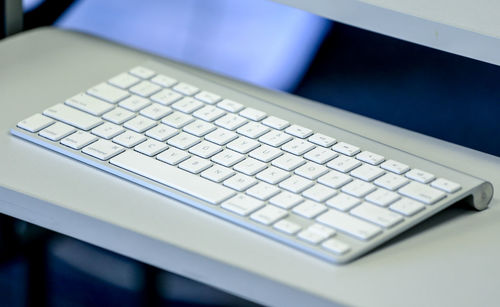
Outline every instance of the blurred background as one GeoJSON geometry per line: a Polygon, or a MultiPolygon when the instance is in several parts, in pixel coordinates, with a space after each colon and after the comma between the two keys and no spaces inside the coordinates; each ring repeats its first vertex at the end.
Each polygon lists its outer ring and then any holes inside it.
{"type": "MultiPolygon", "coordinates": [[[[264,87],[292,93],[366,116],[494,155],[500,156],[500,138],[495,136],[500,130],[500,67],[442,52],[326,20],[314,15],[265,0],[140,0],[25,0],[25,28],[29,29],[47,25],[89,33],[113,41],[264,87]]],[[[165,272],[64,236],[3,216],[0,225],[0,306],[68,306],[106,305],[135,306],[143,305],[218,306],[253,306],[250,302],[182,277],[165,272]]]]}

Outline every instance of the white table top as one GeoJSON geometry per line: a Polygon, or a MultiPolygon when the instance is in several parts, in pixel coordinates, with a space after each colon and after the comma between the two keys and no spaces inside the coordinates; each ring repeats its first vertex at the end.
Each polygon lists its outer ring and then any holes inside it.
{"type": "MultiPolygon", "coordinates": [[[[333,303],[360,306],[427,306],[431,305],[478,306],[492,305],[500,300],[497,284],[500,276],[500,267],[497,263],[500,256],[500,198],[495,195],[490,208],[480,213],[463,208],[450,208],[359,260],[344,266],[336,266],[304,254],[130,183],[11,136],[7,130],[24,118],[64,99],[85,88],[153,57],[87,36],[53,29],[44,29],[16,36],[0,43],[0,99],[3,109],[0,113],[0,212],[19,218],[216,287],[223,290],[266,305],[287,306],[329,305],[333,303]]],[[[214,77],[220,82],[275,101],[297,111],[316,116],[377,140],[395,144],[408,151],[422,152],[423,156],[491,181],[495,187],[500,187],[500,159],[495,157],[387,125],[330,107],[281,93],[271,92],[220,77],[214,77]]],[[[185,68],[203,76],[208,74],[192,68],[185,68]]]]}
{"type": "Polygon", "coordinates": [[[296,0],[274,0],[279,2],[305,10],[330,19],[372,31],[430,47],[494,64],[500,65],[500,2],[493,0],[479,0],[475,1],[459,0],[421,0],[417,1],[405,0],[310,0],[306,1],[296,0]]]}

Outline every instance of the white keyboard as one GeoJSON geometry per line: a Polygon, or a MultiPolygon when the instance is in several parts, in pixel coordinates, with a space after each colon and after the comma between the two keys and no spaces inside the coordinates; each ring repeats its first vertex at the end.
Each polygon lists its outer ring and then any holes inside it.
{"type": "Polygon", "coordinates": [[[343,263],[350,261],[461,199],[466,198],[478,209],[486,208],[492,196],[491,184],[466,174],[453,170],[274,105],[159,64],[151,62],[119,74],[89,89],[52,106],[19,122],[10,132],[14,135],[126,179],[330,262],[343,263]]]}

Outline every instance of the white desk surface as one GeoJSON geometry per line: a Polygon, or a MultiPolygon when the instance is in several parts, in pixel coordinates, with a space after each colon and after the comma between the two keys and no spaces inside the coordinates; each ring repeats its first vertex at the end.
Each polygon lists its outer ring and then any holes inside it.
{"type": "Polygon", "coordinates": [[[500,2],[495,0],[421,0],[415,1],[407,0],[276,0],[275,1],[305,10],[329,19],[415,43],[494,64],[500,65],[500,2]]]}
{"type": "MultiPolygon", "coordinates": [[[[15,36],[0,43],[0,104],[0,212],[19,218],[216,287],[239,296],[267,305],[282,306],[306,306],[342,304],[360,306],[487,306],[499,304],[498,281],[500,277],[500,198],[496,193],[489,209],[481,212],[452,207],[373,252],[348,265],[336,266],[309,256],[150,191],[9,135],[8,130],[20,120],[70,96],[86,87],[151,58],[147,55],[83,35],[52,29],[43,29],[15,36]]],[[[281,93],[270,92],[217,76],[218,81],[303,112],[381,141],[385,141],[439,162],[471,173],[492,182],[495,187],[500,187],[500,159],[495,157],[387,125],[330,107],[281,93]]],[[[200,75],[209,75],[192,68],[187,68],[200,75]]]]}

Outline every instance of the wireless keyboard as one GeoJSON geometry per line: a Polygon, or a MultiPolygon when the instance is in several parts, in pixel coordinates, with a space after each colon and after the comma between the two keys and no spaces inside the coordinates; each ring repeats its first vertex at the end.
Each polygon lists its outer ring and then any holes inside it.
{"type": "Polygon", "coordinates": [[[309,254],[334,263],[345,263],[362,255],[384,242],[460,200],[466,199],[478,210],[486,209],[494,191],[490,183],[330,125],[176,69],[154,62],[148,62],[111,78],[48,108],[21,121],[10,131],[14,135],[153,190],[309,254]]]}

